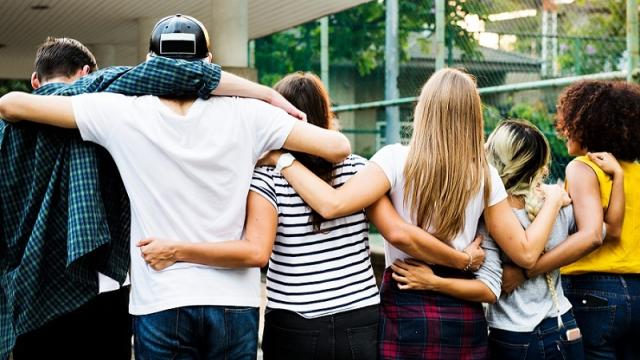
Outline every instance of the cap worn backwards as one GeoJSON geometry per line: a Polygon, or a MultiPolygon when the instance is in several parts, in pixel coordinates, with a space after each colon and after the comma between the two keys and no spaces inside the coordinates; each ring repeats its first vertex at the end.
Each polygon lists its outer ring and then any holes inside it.
{"type": "Polygon", "coordinates": [[[151,34],[149,50],[153,54],[166,57],[190,60],[201,59],[206,58],[209,51],[209,40],[206,28],[196,19],[186,15],[176,14],[162,19],[156,24],[151,34]]]}

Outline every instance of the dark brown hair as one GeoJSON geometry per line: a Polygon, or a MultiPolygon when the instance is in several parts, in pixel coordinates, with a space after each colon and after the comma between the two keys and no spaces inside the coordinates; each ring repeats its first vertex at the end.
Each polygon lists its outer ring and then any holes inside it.
{"type": "Polygon", "coordinates": [[[60,38],[48,37],[42,45],[37,50],[34,67],[38,80],[43,81],[55,77],[61,76],[70,77],[87,64],[90,68],[90,72],[97,71],[97,64],[94,56],[83,44],[76,40],[69,38],[60,38]]]}
{"type": "Polygon", "coordinates": [[[620,81],[591,81],[578,82],[566,88],[559,97],[557,107],[557,118],[556,127],[560,135],[567,137],[576,142],[589,151],[594,152],[606,151],[611,153],[620,160],[634,161],[640,158],[640,86],[620,81]]]}
{"type": "MultiPolygon", "coordinates": [[[[298,72],[287,75],[273,87],[296,107],[307,115],[307,119],[308,123],[327,129],[332,128],[333,115],[330,109],[330,100],[327,92],[321,80],[314,74],[307,72],[298,72]]],[[[293,152],[295,157],[312,172],[331,185],[333,173],[333,164],[319,157],[303,153],[293,152]]],[[[319,231],[322,223],[325,219],[312,209],[311,220],[315,231],[319,231]]]]}

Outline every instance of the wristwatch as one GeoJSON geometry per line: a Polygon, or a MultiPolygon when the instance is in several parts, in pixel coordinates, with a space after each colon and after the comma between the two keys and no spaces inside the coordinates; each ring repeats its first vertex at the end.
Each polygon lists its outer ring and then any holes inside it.
{"type": "Polygon", "coordinates": [[[278,174],[282,172],[282,170],[292,165],[295,160],[295,158],[292,154],[288,153],[283,153],[279,158],[276,164],[274,172],[278,173],[278,174]]]}

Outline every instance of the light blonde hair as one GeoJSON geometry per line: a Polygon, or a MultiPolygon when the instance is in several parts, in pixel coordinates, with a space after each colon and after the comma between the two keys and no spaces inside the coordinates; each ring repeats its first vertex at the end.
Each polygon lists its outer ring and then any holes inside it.
{"type": "Polygon", "coordinates": [[[484,142],[483,121],[481,103],[474,78],[465,72],[454,69],[442,69],[433,74],[423,87],[414,112],[414,130],[404,171],[405,186],[403,199],[414,216],[419,227],[426,228],[435,236],[444,241],[449,242],[464,228],[466,207],[469,201],[479,190],[484,178],[485,204],[489,194],[489,174],[483,146],[484,142]]]}
{"type": "Polygon", "coordinates": [[[548,167],[551,160],[551,153],[549,144],[543,133],[531,123],[515,120],[508,120],[500,123],[490,135],[486,144],[487,159],[498,171],[508,194],[524,198],[526,212],[530,220],[534,220],[544,203],[537,189],[543,182],[548,172],[548,167]]]}

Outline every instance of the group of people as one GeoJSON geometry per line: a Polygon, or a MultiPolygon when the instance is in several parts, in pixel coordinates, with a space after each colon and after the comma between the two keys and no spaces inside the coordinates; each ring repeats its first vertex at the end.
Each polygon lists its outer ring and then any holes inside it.
{"type": "MultiPolygon", "coordinates": [[[[256,359],[260,296],[260,267],[266,266],[267,297],[262,344],[264,359],[634,359],[640,357],[640,346],[631,335],[640,322],[640,163],[640,86],[622,82],[584,81],[565,88],[559,98],[557,128],[574,160],[567,166],[565,186],[543,184],[551,162],[551,149],[542,131],[524,120],[501,121],[485,141],[481,102],[474,77],[458,69],[437,70],[424,84],[415,107],[413,132],[409,146],[394,144],[383,147],[369,161],[352,153],[348,140],[335,129],[330,99],[319,77],[309,73],[288,74],[272,90],[221,71],[211,60],[206,29],[195,19],[177,14],[160,20],[152,32],[148,62],[133,68],[98,69],[88,49],[72,39],[49,39],[38,52],[32,84],[36,90],[67,81],[43,94],[10,93],[0,99],[0,116],[7,121],[0,144],[0,162],[20,137],[48,136],[56,127],[77,129],[72,135],[54,139],[60,143],[91,142],[105,149],[117,168],[102,166],[92,176],[101,181],[120,176],[130,202],[130,232],[125,239],[130,257],[130,323],[108,316],[97,322],[83,310],[98,298],[117,292],[127,295],[129,286],[121,287],[123,271],[108,271],[117,243],[111,241],[86,251],[89,266],[99,287],[77,308],[28,328],[20,311],[13,316],[18,330],[14,360],[47,357],[129,359],[131,330],[137,359],[256,359]],[[378,290],[367,241],[370,221],[383,235],[386,267],[378,290]],[[91,333],[95,327],[109,329],[82,350],[63,338],[74,332],[91,333]],[[100,91],[71,97],[55,96],[100,91]]],[[[84,206],[78,227],[97,222],[111,225],[126,221],[84,206]]],[[[71,260],[66,259],[41,276],[65,279],[71,260]]],[[[22,235],[22,257],[27,256],[33,233],[22,235]]],[[[17,159],[38,155],[38,140],[21,146],[33,150],[17,159]]],[[[50,207],[48,200],[30,196],[28,206],[50,207]]],[[[7,273],[25,266],[18,257],[8,260],[7,273]]],[[[115,309],[114,301],[103,301],[94,315],[115,309]]],[[[63,192],[71,199],[73,186],[63,192]]]]}

